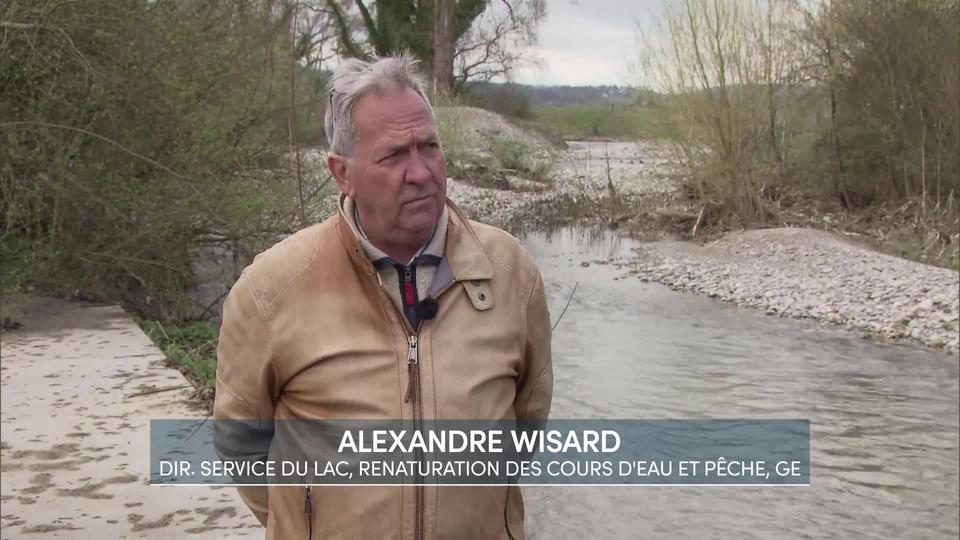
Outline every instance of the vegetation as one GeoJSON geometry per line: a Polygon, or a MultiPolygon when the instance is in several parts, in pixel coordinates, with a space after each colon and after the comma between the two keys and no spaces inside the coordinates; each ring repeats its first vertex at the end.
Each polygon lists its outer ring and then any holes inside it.
{"type": "Polygon", "coordinates": [[[531,102],[527,88],[513,83],[499,84],[490,84],[478,83],[469,86],[461,95],[464,102],[472,106],[485,109],[510,118],[528,120],[533,119],[533,112],[531,108],[531,102]]]}
{"type": "Polygon", "coordinates": [[[555,163],[550,156],[539,156],[531,146],[523,141],[498,136],[493,142],[492,148],[495,157],[501,168],[511,170],[528,179],[540,182],[548,182],[555,163]]]}
{"type": "Polygon", "coordinates": [[[194,282],[197,264],[208,259],[211,250],[229,250],[241,261],[305,222],[325,189],[325,178],[306,172],[299,146],[322,141],[323,73],[303,62],[293,45],[291,6],[250,0],[221,3],[183,1],[93,0],[81,3],[10,0],[0,6],[0,286],[4,293],[23,289],[122,304],[149,320],[143,326],[172,362],[196,383],[202,399],[210,399],[215,377],[216,326],[186,319],[201,309],[187,292],[194,282]]]}
{"type": "Polygon", "coordinates": [[[448,99],[433,103],[437,111],[437,125],[446,160],[447,175],[456,178],[463,178],[468,174],[469,170],[477,164],[479,160],[473,149],[469,148],[461,114],[456,113],[455,101],[448,99]]]}
{"type": "Polygon", "coordinates": [[[139,322],[144,331],[164,353],[173,366],[180,370],[196,387],[198,397],[209,404],[212,400],[216,382],[216,350],[218,335],[218,330],[212,323],[199,321],[180,325],[169,324],[165,325],[157,320],[144,320],[139,322]]]}
{"type": "Polygon", "coordinates": [[[524,129],[531,127],[516,119],[510,122],[489,114],[477,116],[477,112],[457,104],[469,100],[461,96],[453,99],[442,99],[437,107],[437,121],[446,159],[447,173],[450,177],[471,182],[475,185],[500,189],[516,189],[505,176],[508,174],[543,184],[551,182],[556,160],[551,142],[540,146],[522,139],[523,135],[518,135],[517,128],[508,125],[522,124],[524,129]]]}
{"type": "Polygon", "coordinates": [[[841,221],[855,222],[874,237],[882,220],[878,211],[892,205],[901,220],[878,234],[889,240],[922,236],[926,260],[937,259],[946,264],[956,255],[960,212],[955,199],[960,191],[960,40],[960,2],[956,0],[822,0],[802,3],[791,0],[753,0],[747,3],[718,0],[683,0],[667,8],[657,31],[646,35],[640,64],[643,76],[668,97],[656,107],[687,171],[689,195],[704,209],[704,221],[726,224],[762,224],[778,220],[788,199],[827,201],[832,205],[817,212],[839,212],[841,221]]]}
{"type": "MultiPolygon", "coordinates": [[[[367,6],[384,34],[353,33],[362,48],[389,38],[399,48],[408,28],[391,9],[404,2],[345,2],[338,19],[333,2],[281,0],[92,0],[84,2],[49,0],[6,0],[0,8],[0,292],[27,290],[120,303],[146,320],[145,327],[172,359],[205,389],[212,384],[214,327],[190,318],[217,312],[214,306],[199,305],[189,291],[214,254],[232,256],[239,267],[277,239],[319,218],[333,185],[304,147],[324,143],[322,119],[326,104],[327,63],[337,51],[337,24],[360,29],[367,21],[357,9],[367,6]]],[[[520,59],[517,44],[530,43],[536,23],[543,17],[543,3],[535,0],[500,3],[443,0],[455,8],[457,77],[460,82],[506,73],[520,59]]]]}

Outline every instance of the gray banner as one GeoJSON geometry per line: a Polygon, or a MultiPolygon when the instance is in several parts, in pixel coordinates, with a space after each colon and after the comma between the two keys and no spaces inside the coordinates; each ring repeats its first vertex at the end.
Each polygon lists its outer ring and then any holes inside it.
{"type": "Polygon", "coordinates": [[[151,429],[150,483],[154,484],[223,485],[252,484],[447,484],[494,485],[517,484],[556,485],[807,485],[810,481],[810,428],[808,420],[552,420],[540,423],[445,420],[417,422],[407,421],[276,421],[152,420],[151,429]]]}

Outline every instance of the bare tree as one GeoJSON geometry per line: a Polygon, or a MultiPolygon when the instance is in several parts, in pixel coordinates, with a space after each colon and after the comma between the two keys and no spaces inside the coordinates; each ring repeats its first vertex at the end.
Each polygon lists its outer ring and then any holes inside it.
{"type": "Polygon", "coordinates": [[[766,214],[758,193],[764,182],[764,169],[757,166],[761,148],[770,140],[771,122],[775,133],[777,126],[775,96],[782,83],[775,74],[779,67],[783,40],[773,38],[765,12],[767,5],[759,2],[749,5],[721,0],[684,0],[668,7],[654,32],[646,34],[640,61],[646,76],[658,90],[672,95],[664,110],[689,172],[694,191],[715,214],[726,213],[748,220],[763,219],[766,214]],[[768,111],[758,105],[768,102],[768,111]],[[755,39],[762,32],[762,40],[755,39]]]}
{"type": "Polygon", "coordinates": [[[459,91],[469,82],[479,82],[499,78],[510,79],[515,68],[527,62],[536,62],[529,49],[537,43],[537,27],[546,15],[545,0],[501,0],[492,3],[457,42],[455,55],[454,90],[459,91]]]}
{"type": "Polygon", "coordinates": [[[337,35],[338,55],[366,58],[408,50],[418,56],[442,93],[445,86],[458,93],[467,82],[486,81],[498,76],[509,78],[513,69],[531,57],[528,48],[536,43],[536,28],[546,13],[545,0],[379,0],[375,2],[360,0],[325,0],[325,5],[329,8],[337,35]]]}

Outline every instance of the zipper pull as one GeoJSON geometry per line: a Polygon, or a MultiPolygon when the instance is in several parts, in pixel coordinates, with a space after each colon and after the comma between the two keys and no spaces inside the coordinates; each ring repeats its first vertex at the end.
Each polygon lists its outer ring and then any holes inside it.
{"type": "Polygon", "coordinates": [[[418,344],[416,335],[411,335],[408,339],[409,346],[408,351],[408,385],[403,403],[409,402],[412,396],[412,392],[415,375],[415,369],[418,362],[418,344]]]}
{"type": "Polygon", "coordinates": [[[408,337],[409,348],[408,349],[408,364],[418,364],[418,339],[416,335],[412,335],[408,337]]]}

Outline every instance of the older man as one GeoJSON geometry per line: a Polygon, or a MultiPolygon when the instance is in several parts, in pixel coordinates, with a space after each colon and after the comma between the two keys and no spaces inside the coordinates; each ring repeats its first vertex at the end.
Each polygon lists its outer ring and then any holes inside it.
{"type": "MultiPolygon", "coordinates": [[[[296,233],[258,256],[239,278],[225,304],[219,345],[215,418],[266,422],[282,419],[544,419],[549,413],[552,390],[549,317],[541,277],[532,259],[513,237],[497,229],[467,220],[446,196],[445,158],[432,109],[409,56],[382,58],[373,64],[351,59],[338,67],[330,83],[330,102],[324,122],[331,149],[326,164],[342,192],[336,216],[296,233]]],[[[523,506],[517,487],[406,486],[240,487],[241,495],[267,529],[267,538],[523,538],[523,506]]],[[[249,455],[252,447],[268,448],[270,430],[218,438],[220,453],[249,455]]]]}

